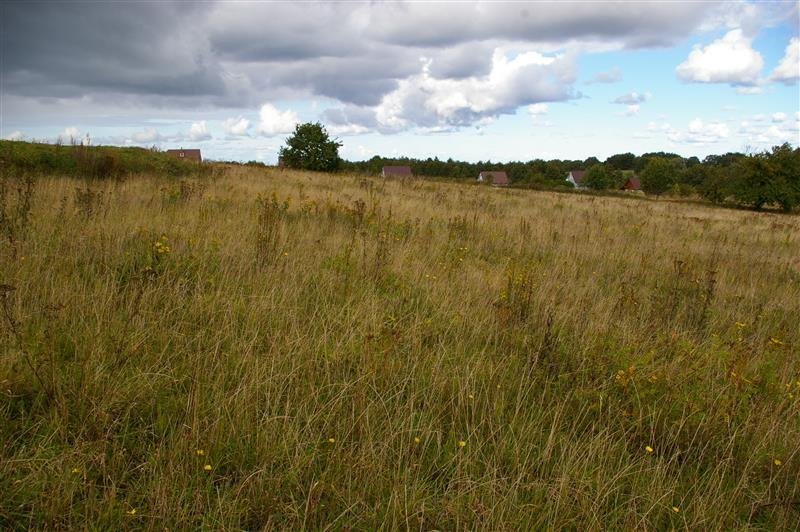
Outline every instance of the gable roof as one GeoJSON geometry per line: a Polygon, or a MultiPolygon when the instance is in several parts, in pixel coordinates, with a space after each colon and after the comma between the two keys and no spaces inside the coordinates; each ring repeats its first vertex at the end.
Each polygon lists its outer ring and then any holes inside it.
{"type": "Polygon", "coordinates": [[[196,161],[202,161],[201,153],[201,149],[184,149],[171,149],[166,151],[167,154],[178,158],[191,160],[196,161]]]}
{"type": "Polygon", "coordinates": [[[629,177],[624,184],[622,188],[626,190],[641,190],[641,183],[638,177],[629,177]]]}
{"type": "Polygon", "coordinates": [[[510,181],[505,171],[481,171],[478,178],[482,181],[490,181],[492,185],[497,186],[502,186],[509,185],[510,181]]]}
{"type": "Polygon", "coordinates": [[[584,181],[584,179],[586,172],[585,170],[571,170],[569,173],[573,178],[576,184],[582,184],[584,181]]]}
{"type": "Polygon", "coordinates": [[[410,166],[384,166],[382,169],[382,176],[412,176],[410,166]]]}

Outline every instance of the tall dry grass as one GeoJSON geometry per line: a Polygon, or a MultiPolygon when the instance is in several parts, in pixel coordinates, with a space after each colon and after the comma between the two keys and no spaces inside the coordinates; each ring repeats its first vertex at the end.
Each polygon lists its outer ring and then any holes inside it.
{"type": "MultiPolygon", "coordinates": [[[[793,528],[800,518],[800,219],[641,199],[602,198],[424,182],[399,183],[354,177],[230,168],[221,178],[177,181],[155,176],[103,183],[54,178],[37,180],[29,216],[0,247],[0,385],[0,526],[7,528],[421,529],[667,529],[793,528]]],[[[13,214],[18,197],[6,193],[4,212],[13,214]]]]}

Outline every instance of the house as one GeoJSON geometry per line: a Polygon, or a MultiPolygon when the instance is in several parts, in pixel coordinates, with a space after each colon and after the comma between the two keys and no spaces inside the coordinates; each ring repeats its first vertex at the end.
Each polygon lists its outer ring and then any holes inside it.
{"type": "Polygon", "coordinates": [[[639,178],[631,176],[627,178],[621,189],[629,191],[641,191],[641,184],[639,178]]]}
{"type": "Polygon", "coordinates": [[[388,178],[399,178],[401,179],[414,177],[409,166],[384,166],[381,173],[381,177],[388,178]]]}
{"type": "Polygon", "coordinates": [[[166,153],[171,156],[184,160],[192,161],[197,162],[202,162],[201,152],[200,149],[185,149],[181,148],[177,149],[167,150],[166,153]]]}
{"type": "Polygon", "coordinates": [[[576,189],[583,189],[587,188],[585,184],[585,178],[586,170],[571,170],[568,174],[565,181],[571,182],[576,189]]]}
{"type": "Polygon", "coordinates": [[[479,173],[477,181],[482,183],[489,182],[493,186],[507,186],[511,183],[505,171],[483,171],[479,173]]]}

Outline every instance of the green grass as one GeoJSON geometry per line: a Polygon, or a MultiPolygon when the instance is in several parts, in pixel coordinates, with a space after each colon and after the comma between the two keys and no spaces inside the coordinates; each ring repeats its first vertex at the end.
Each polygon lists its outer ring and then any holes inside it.
{"type": "Polygon", "coordinates": [[[176,180],[157,173],[119,181],[88,181],[65,177],[36,178],[29,216],[21,218],[15,177],[4,177],[0,311],[0,524],[3,528],[448,529],[790,529],[800,520],[800,262],[800,220],[796,217],[709,208],[673,202],[459,186],[441,182],[389,182],[360,177],[218,166],[211,177],[176,180]]]}

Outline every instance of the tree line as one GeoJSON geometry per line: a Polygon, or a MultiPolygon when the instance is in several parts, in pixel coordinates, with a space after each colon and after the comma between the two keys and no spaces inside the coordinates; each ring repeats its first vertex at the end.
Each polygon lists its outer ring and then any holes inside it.
{"type": "Polygon", "coordinates": [[[340,167],[344,171],[378,175],[384,165],[409,165],[415,175],[467,180],[475,180],[479,172],[487,170],[505,171],[515,186],[543,189],[565,189],[573,187],[565,178],[571,170],[585,170],[585,186],[595,190],[619,190],[629,177],[638,176],[643,192],[654,195],[697,196],[718,204],[731,204],[759,209],[777,206],[788,213],[800,207],[800,150],[786,143],[763,152],[748,154],[731,152],[720,155],[710,155],[701,160],[696,156],[685,158],[675,153],[663,152],[646,153],[638,156],[630,153],[612,155],[602,162],[593,156],[583,160],[548,160],[536,159],[525,162],[513,162],[503,163],[487,161],[469,162],[431,158],[423,159],[374,157],[365,161],[342,161],[340,167]]]}
{"type": "Polygon", "coordinates": [[[697,157],[684,157],[670,152],[650,152],[638,156],[628,152],[610,156],[604,162],[592,156],[584,160],[549,160],[537,159],[504,163],[488,161],[469,162],[435,158],[426,159],[373,157],[364,161],[344,161],[337,155],[341,143],[331,139],[324,127],[318,123],[299,124],[280,152],[280,161],[288,167],[320,171],[340,171],[378,175],[384,166],[395,165],[409,166],[415,175],[474,181],[481,171],[505,171],[515,186],[545,189],[560,189],[573,188],[565,178],[571,170],[586,170],[584,185],[594,190],[619,190],[629,177],[638,176],[644,193],[656,195],[698,196],[715,203],[727,203],[759,209],[766,207],[778,207],[788,213],[800,207],[800,150],[787,143],[762,152],[748,154],[731,152],[720,155],[710,155],[701,160],[697,157]]]}

